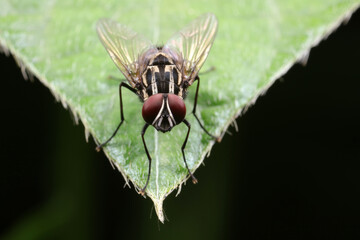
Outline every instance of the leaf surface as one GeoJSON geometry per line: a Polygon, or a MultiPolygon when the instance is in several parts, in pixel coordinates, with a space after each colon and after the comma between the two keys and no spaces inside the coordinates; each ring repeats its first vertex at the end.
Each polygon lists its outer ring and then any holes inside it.
{"type": "MultiPolygon", "coordinates": [[[[104,1],[86,0],[81,1],[59,0],[17,1],[0,0],[0,43],[6,53],[10,52],[17,58],[25,75],[34,75],[51,90],[55,97],[73,112],[84,124],[86,132],[91,134],[99,142],[105,141],[114,131],[120,120],[118,88],[119,81],[107,79],[109,75],[124,78],[112,62],[97,37],[95,27],[97,20],[104,17],[111,18],[141,33],[156,44],[162,44],[177,31],[193,19],[206,12],[212,12],[217,16],[219,23],[219,30],[212,49],[202,71],[214,66],[216,70],[201,76],[201,84],[198,102],[198,114],[207,129],[215,135],[222,135],[237,116],[297,61],[306,60],[311,48],[316,45],[351,15],[359,6],[359,0],[323,0],[265,1],[259,0],[237,1],[220,1],[216,0],[198,1],[130,1],[122,2],[111,0],[104,1]]],[[[151,178],[146,193],[153,200],[159,219],[164,220],[162,205],[166,196],[183,183],[188,175],[181,155],[181,146],[185,138],[187,129],[182,123],[169,133],[163,134],[150,127],[145,136],[153,161],[151,178]]],[[[137,189],[142,188],[146,182],[148,163],[140,135],[144,122],[141,115],[142,104],[136,96],[124,90],[124,112],[126,120],[116,136],[104,149],[105,153],[126,179],[131,181],[137,189]]],[[[195,87],[192,87],[186,101],[188,112],[187,118],[192,126],[188,143],[185,151],[189,167],[193,172],[199,167],[214,143],[201,129],[191,113],[194,97],[195,87]]],[[[199,178],[200,184],[205,184],[199,178]]]]}

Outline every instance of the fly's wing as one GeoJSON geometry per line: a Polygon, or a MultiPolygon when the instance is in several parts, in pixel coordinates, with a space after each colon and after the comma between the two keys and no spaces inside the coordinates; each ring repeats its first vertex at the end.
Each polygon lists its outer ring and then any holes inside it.
{"type": "Polygon", "coordinates": [[[115,64],[120,70],[132,86],[135,87],[135,84],[140,81],[140,74],[141,63],[144,59],[143,57],[146,52],[158,51],[156,47],[151,44],[151,42],[129,28],[110,19],[100,19],[97,23],[96,27],[99,38],[115,64]]]}
{"type": "Polygon", "coordinates": [[[188,81],[191,86],[200,69],[204,63],[207,57],[216,35],[218,23],[216,18],[214,14],[208,13],[201,16],[193,21],[187,26],[183,29],[174,35],[164,46],[163,51],[170,55],[177,62],[183,62],[181,67],[183,71],[184,80],[188,81]]]}

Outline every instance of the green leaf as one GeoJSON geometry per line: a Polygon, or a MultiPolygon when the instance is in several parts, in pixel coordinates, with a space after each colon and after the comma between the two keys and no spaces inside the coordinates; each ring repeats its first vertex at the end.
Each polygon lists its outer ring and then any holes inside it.
{"type": "MultiPolygon", "coordinates": [[[[106,140],[114,131],[120,120],[118,89],[119,82],[106,78],[110,75],[124,78],[112,62],[97,37],[94,26],[99,18],[108,17],[120,22],[143,34],[155,43],[164,43],[172,34],[194,18],[206,12],[213,12],[219,19],[219,32],[203,70],[215,66],[216,70],[201,77],[201,85],[198,106],[198,114],[207,129],[215,135],[222,135],[237,116],[297,61],[306,61],[310,48],[316,45],[344,21],[348,19],[359,4],[358,0],[323,0],[265,1],[256,0],[240,1],[192,1],[188,0],[176,1],[133,1],[121,2],[113,0],[102,1],[38,0],[27,1],[1,0],[0,17],[0,43],[6,53],[11,53],[17,58],[25,76],[34,75],[51,90],[55,97],[73,112],[84,124],[86,133],[91,133],[98,143],[106,140]]],[[[165,134],[149,129],[145,136],[153,161],[151,178],[146,193],[154,202],[156,211],[160,220],[164,220],[162,206],[165,197],[187,180],[187,171],[184,165],[180,148],[186,136],[186,126],[182,124],[165,134]]],[[[142,104],[133,93],[124,91],[124,112],[126,121],[116,136],[104,149],[105,153],[127,181],[131,181],[137,189],[142,188],[146,182],[148,163],[140,135],[144,122],[141,115],[142,104]]],[[[192,127],[185,153],[190,170],[195,171],[209,152],[214,143],[201,129],[193,116],[188,113],[187,117],[192,127]]],[[[192,109],[195,90],[193,86],[186,101],[188,112],[192,109]]]]}

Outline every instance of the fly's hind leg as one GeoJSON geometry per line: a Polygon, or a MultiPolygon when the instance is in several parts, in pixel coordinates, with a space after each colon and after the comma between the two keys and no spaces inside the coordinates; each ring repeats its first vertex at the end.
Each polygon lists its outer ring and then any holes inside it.
{"type": "Polygon", "coordinates": [[[201,72],[201,73],[198,74],[203,75],[204,75],[216,70],[215,66],[211,66],[210,68],[206,69],[206,70],[201,72]]]}

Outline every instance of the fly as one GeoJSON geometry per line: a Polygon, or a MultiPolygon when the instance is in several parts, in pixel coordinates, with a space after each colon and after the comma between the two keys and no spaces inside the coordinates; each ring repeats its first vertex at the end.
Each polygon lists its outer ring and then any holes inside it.
{"type": "Polygon", "coordinates": [[[146,145],[144,137],[147,128],[151,125],[158,131],[167,132],[180,123],[184,123],[188,129],[185,139],[181,148],[184,162],[188,172],[195,184],[197,180],[188,167],[184,152],[191,128],[190,123],[185,119],[186,111],[184,100],[187,94],[187,88],[197,81],[194,105],[192,112],[201,127],[207,135],[219,141],[219,139],[207,131],[196,114],[196,110],[200,80],[198,74],[207,57],[216,35],[218,23],[215,15],[208,13],[194,20],[188,25],[176,34],[162,47],[157,47],[148,40],[127,27],[108,19],[100,19],[97,24],[97,31],[99,38],[115,64],[129,82],[121,82],[119,86],[120,114],[121,121],[109,139],[97,146],[96,150],[100,151],[116,134],[124,121],[122,98],[122,87],[126,88],[137,95],[143,103],[142,114],[145,124],[141,132],[142,139],[147,157],[149,161],[148,174],[145,186],[139,191],[143,196],[150,179],[152,160],[146,145]]]}

